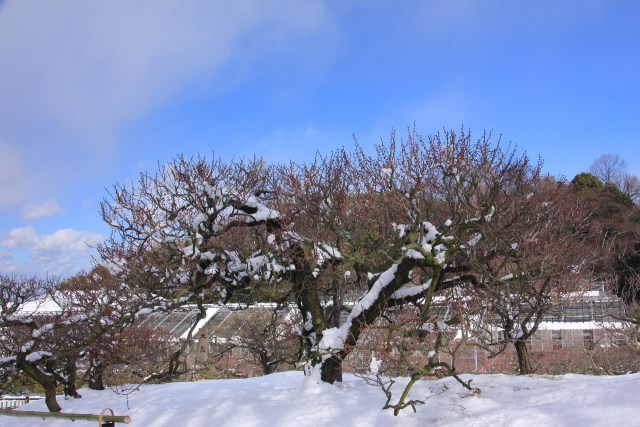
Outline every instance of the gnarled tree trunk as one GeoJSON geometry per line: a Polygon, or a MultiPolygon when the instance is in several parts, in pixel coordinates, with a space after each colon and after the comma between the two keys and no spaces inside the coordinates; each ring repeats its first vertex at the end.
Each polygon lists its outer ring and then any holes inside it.
{"type": "Polygon", "coordinates": [[[81,396],[78,392],[76,387],[77,371],[76,365],[76,361],[75,357],[68,357],[66,361],[66,365],[64,370],[65,374],[64,383],[63,381],[64,388],[64,392],[65,396],[70,396],[74,398],[81,398],[81,396]]]}
{"type": "Polygon", "coordinates": [[[25,360],[25,354],[18,355],[17,363],[17,367],[24,372],[36,382],[43,387],[45,394],[45,403],[50,412],[60,412],[61,408],[57,402],[56,395],[57,381],[53,375],[49,375],[43,372],[31,363],[25,360]]]}
{"type": "Polygon", "coordinates": [[[90,362],[89,375],[89,389],[94,390],[105,390],[104,381],[104,368],[103,364],[98,361],[94,361],[93,358],[90,362]]]}
{"type": "Polygon", "coordinates": [[[323,361],[321,368],[321,380],[328,383],[332,384],[336,382],[336,381],[341,382],[342,380],[342,365],[343,359],[338,356],[333,356],[323,361]]]}
{"type": "Polygon", "coordinates": [[[529,355],[529,351],[526,341],[517,340],[513,342],[516,350],[518,362],[519,374],[524,375],[532,374],[533,372],[531,361],[529,355]]]}

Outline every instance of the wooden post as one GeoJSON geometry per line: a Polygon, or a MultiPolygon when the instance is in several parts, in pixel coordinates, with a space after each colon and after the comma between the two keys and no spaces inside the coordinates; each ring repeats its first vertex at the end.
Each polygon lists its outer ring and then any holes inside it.
{"type": "Polygon", "coordinates": [[[108,409],[112,415],[104,415],[104,413],[107,409],[103,410],[100,415],[90,414],[79,414],[55,412],[22,411],[6,409],[0,409],[0,415],[7,415],[17,417],[36,417],[44,419],[47,418],[56,418],[72,420],[72,421],[79,420],[100,421],[129,424],[132,419],[128,416],[114,416],[112,410],[108,409]]]}

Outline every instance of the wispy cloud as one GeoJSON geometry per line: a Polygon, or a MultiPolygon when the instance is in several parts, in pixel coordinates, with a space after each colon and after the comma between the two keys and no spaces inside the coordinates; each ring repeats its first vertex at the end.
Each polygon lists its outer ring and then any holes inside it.
{"type": "Polygon", "coordinates": [[[59,204],[55,199],[49,199],[37,204],[28,204],[24,206],[21,210],[22,218],[26,220],[33,220],[47,217],[51,217],[62,214],[63,210],[59,204]]]}
{"type": "MultiPolygon", "coordinates": [[[[193,1],[186,4],[164,0],[142,1],[132,2],[113,2],[103,3],[67,2],[62,5],[26,2],[13,2],[5,5],[0,14],[0,45],[2,54],[3,74],[0,90],[3,100],[3,113],[24,114],[29,107],[32,115],[22,115],[23,122],[36,114],[41,118],[50,118],[67,128],[84,130],[90,132],[117,125],[191,84],[198,78],[210,79],[234,58],[242,60],[260,54],[260,48],[269,43],[293,43],[288,39],[291,34],[317,31],[325,12],[319,4],[298,6],[296,2],[270,2],[250,1],[231,3],[193,1]]],[[[94,138],[86,143],[97,143],[94,138]]]]}
{"type": "Polygon", "coordinates": [[[90,258],[93,253],[92,247],[103,241],[104,237],[96,233],[84,232],[71,229],[63,229],[50,234],[39,235],[33,227],[27,226],[12,229],[5,233],[0,233],[0,272],[5,273],[34,274],[52,274],[64,276],[74,274],[83,269],[87,270],[90,266],[90,258]]]}
{"type": "MultiPolygon", "coordinates": [[[[306,35],[320,35],[326,30],[330,10],[322,2],[270,1],[214,2],[198,0],[185,3],[168,0],[141,0],[137,1],[92,2],[72,1],[60,3],[18,1],[3,3],[0,9],[0,65],[2,72],[0,83],[0,141],[13,147],[14,156],[22,155],[30,167],[30,178],[39,182],[30,190],[43,191],[54,186],[59,174],[50,173],[63,167],[68,174],[78,174],[77,170],[90,162],[101,165],[118,149],[118,136],[127,126],[170,103],[175,97],[228,86],[234,83],[234,73],[223,74],[231,68],[240,67],[244,75],[260,72],[250,66],[253,61],[264,56],[267,51],[302,51],[299,45],[306,35]],[[48,179],[42,179],[43,170],[49,173],[48,179]]],[[[2,193],[0,209],[20,203],[18,195],[2,193]]],[[[2,178],[10,173],[1,169],[2,178]]]]}

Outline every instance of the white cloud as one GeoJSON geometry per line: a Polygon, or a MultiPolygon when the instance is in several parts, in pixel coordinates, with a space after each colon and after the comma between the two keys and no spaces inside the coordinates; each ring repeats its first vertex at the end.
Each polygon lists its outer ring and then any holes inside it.
{"type": "Polygon", "coordinates": [[[71,229],[61,229],[51,234],[39,235],[33,227],[27,226],[12,229],[5,233],[0,233],[0,273],[16,272],[27,274],[51,274],[63,276],[74,274],[82,270],[88,270],[90,266],[90,258],[94,251],[91,247],[103,241],[104,237],[96,233],[84,232],[71,229]]]}
{"type": "Polygon", "coordinates": [[[52,217],[63,213],[63,210],[59,204],[55,199],[48,199],[41,203],[37,204],[29,204],[24,206],[21,210],[22,218],[28,220],[33,220],[46,217],[52,217]]]}
{"type": "Polygon", "coordinates": [[[0,247],[12,248],[21,247],[31,247],[36,245],[38,240],[37,234],[34,228],[30,226],[26,227],[23,227],[11,229],[9,232],[0,234],[0,247]]]}

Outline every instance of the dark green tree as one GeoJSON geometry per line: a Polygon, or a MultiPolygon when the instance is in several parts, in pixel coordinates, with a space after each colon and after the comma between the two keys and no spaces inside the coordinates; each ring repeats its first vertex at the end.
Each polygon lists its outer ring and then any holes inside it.
{"type": "Polygon", "coordinates": [[[596,191],[602,189],[604,185],[596,176],[590,173],[583,172],[576,175],[571,182],[570,185],[571,190],[575,192],[588,191],[596,191]]]}

